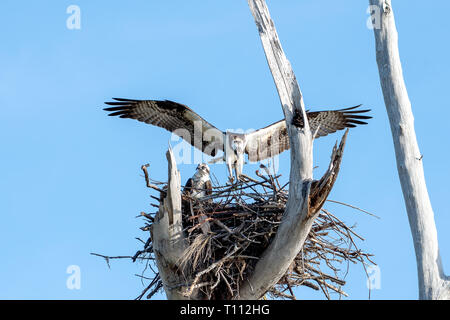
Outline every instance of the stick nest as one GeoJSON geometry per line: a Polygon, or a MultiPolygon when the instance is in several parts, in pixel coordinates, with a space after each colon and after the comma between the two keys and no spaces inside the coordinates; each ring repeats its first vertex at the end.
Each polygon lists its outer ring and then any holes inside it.
{"type": "MultiPolygon", "coordinates": [[[[281,185],[278,176],[271,175],[264,166],[265,176],[257,171],[258,180],[249,178],[234,185],[214,186],[212,195],[197,200],[183,194],[182,198],[183,224],[184,235],[187,242],[187,248],[179,261],[178,268],[186,282],[179,284],[187,298],[194,293],[201,298],[226,300],[236,298],[240,287],[250,276],[263,252],[270,244],[276,233],[284,213],[288,196],[288,183],[281,185]]],[[[365,240],[352,229],[323,207],[316,218],[304,245],[285,274],[267,294],[273,298],[295,299],[293,288],[301,286],[322,291],[326,298],[330,299],[332,293],[348,296],[342,289],[344,285],[349,263],[360,264],[365,268],[372,255],[359,250],[354,239],[365,240]],[[346,266],[346,270],[341,270],[342,266],[346,266]]],[[[144,249],[137,252],[132,260],[143,259],[150,263],[155,259],[150,236],[144,245],[144,249]]],[[[156,271],[156,275],[138,299],[145,297],[149,298],[163,286],[156,271]]],[[[157,182],[150,184],[145,166],[143,168],[148,186],[161,192],[161,199],[152,196],[160,204],[152,206],[160,207],[166,185],[157,182]],[[159,183],[162,187],[156,187],[159,183]]],[[[146,231],[150,230],[156,214],[141,213],[147,222],[142,230],[146,231]]]]}

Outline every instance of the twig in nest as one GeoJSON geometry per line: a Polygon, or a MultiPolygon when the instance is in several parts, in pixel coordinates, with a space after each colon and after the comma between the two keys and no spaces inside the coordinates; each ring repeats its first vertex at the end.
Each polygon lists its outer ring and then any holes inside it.
{"type": "Polygon", "coordinates": [[[364,210],[360,208],[346,203],[333,200],[327,199],[328,202],[330,202],[343,205],[357,210],[367,214],[374,217],[378,219],[382,219],[380,217],[374,214],[364,210]]]}
{"type": "Polygon", "coordinates": [[[147,187],[155,190],[160,192],[161,194],[165,195],[166,193],[167,192],[159,188],[153,184],[150,183],[147,167],[148,169],[149,165],[150,164],[144,164],[146,165],[142,165],[141,168],[144,173],[144,175],[147,187]]]}
{"type": "Polygon", "coordinates": [[[129,256],[107,256],[95,253],[90,253],[91,255],[98,256],[104,258],[108,266],[109,269],[110,267],[110,260],[115,259],[133,259],[133,257],[129,256]]]}

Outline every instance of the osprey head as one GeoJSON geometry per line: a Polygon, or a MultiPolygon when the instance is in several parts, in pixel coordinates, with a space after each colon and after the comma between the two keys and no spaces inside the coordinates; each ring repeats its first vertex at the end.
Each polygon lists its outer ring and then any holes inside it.
{"type": "Polygon", "coordinates": [[[244,138],[238,135],[234,135],[231,139],[231,147],[236,154],[242,154],[244,153],[245,145],[244,138]]]}
{"type": "Polygon", "coordinates": [[[209,175],[210,171],[209,167],[206,163],[202,163],[197,166],[196,170],[209,175]]]}

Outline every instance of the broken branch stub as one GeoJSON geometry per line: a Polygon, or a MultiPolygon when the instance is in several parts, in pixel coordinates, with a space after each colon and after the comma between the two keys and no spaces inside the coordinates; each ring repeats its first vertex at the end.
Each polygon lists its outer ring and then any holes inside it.
{"type": "MultiPolygon", "coordinates": [[[[181,197],[181,187],[180,176],[172,150],[170,148],[166,154],[168,161],[168,186],[167,190],[151,228],[151,235],[153,244],[153,248],[158,269],[168,300],[188,299],[182,294],[185,281],[184,276],[180,273],[179,260],[186,248],[186,243],[183,235],[182,224],[181,197]]],[[[195,291],[191,296],[195,299],[195,291]]]]}
{"type": "Polygon", "coordinates": [[[310,217],[315,215],[321,209],[333,187],[338,175],[345,145],[348,133],[348,128],[341,140],[339,147],[335,145],[331,156],[331,160],[327,171],[320,180],[316,180],[312,183],[310,195],[309,214],[310,217]]]}

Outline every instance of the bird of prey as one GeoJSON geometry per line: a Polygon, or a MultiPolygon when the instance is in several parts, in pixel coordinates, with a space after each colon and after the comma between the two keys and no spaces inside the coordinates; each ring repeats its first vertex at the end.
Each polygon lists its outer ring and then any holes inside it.
{"type": "MultiPolygon", "coordinates": [[[[212,186],[210,178],[210,170],[207,164],[202,163],[197,166],[195,174],[187,181],[183,190],[183,195],[189,197],[187,198],[183,197],[182,204],[182,212],[185,217],[190,215],[195,216],[193,203],[190,199],[194,199],[198,200],[204,197],[212,194],[212,186]]],[[[208,234],[210,230],[209,223],[204,223],[208,218],[205,214],[200,212],[197,219],[203,233],[208,234]]],[[[208,199],[205,203],[211,203],[213,199],[208,199]]]]}
{"type": "Polygon", "coordinates": [[[183,193],[188,195],[192,198],[199,199],[212,194],[212,186],[210,178],[210,170],[208,165],[204,163],[200,163],[196,168],[196,172],[186,183],[184,188],[183,193]]]}
{"type": "MultiPolygon", "coordinates": [[[[255,162],[276,156],[289,148],[289,139],[285,119],[281,120],[261,129],[248,133],[242,134],[229,131],[223,132],[208,122],[187,106],[179,103],[167,100],[138,100],[115,98],[113,102],[104,102],[108,105],[113,106],[103,109],[110,112],[109,116],[116,116],[134,119],[163,128],[177,135],[207,155],[214,157],[220,151],[224,151],[221,160],[226,161],[230,179],[233,180],[233,168],[238,181],[242,171],[246,153],[250,162],[255,162]]],[[[357,106],[343,109],[312,112],[306,111],[311,131],[316,133],[315,137],[322,137],[340,130],[366,124],[364,120],[372,118],[364,114],[371,110],[362,110],[357,106]]]]}

